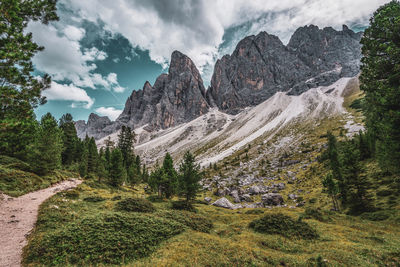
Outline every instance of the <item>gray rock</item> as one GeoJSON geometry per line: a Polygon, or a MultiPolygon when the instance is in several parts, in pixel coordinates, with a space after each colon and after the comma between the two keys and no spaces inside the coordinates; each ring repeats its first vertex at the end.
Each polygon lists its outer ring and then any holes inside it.
{"type": "Polygon", "coordinates": [[[299,197],[295,194],[288,194],[288,198],[292,200],[294,200],[298,198],[299,197]]]}
{"type": "Polygon", "coordinates": [[[117,123],[113,122],[106,116],[99,116],[93,113],[91,113],[86,124],[84,120],[79,120],[75,122],[75,127],[79,138],[83,139],[87,136],[89,137],[93,137],[97,140],[117,131],[120,127],[117,123]]]}
{"type": "Polygon", "coordinates": [[[302,207],[307,203],[304,201],[298,203],[297,202],[296,207],[302,207]]]}
{"type": "Polygon", "coordinates": [[[207,99],[223,111],[232,114],[236,114],[246,107],[256,105],[264,101],[279,91],[288,91],[292,94],[298,95],[307,90],[318,86],[331,84],[342,77],[354,77],[359,71],[361,52],[361,46],[359,42],[361,38],[361,33],[355,33],[344,26],[341,32],[330,28],[320,29],[316,26],[311,25],[297,29],[286,47],[276,36],[263,32],[255,36],[249,36],[240,41],[231,55],[226,55],[216,62],[210,88],[207,92],[207,99]]]}
{"type": "Polygon", "coordinates": [[[205,197],[204,200],[205,201],[208,203],[210,203],[212,200],[213,199],[209,197],[205,197]]]}
{"type": "Polygon", "coordinates": [[[253,202],[253,200],[249,194],[244,194],[240,196],[240,199],[245,202],[253,202]]]}
{"type": "Polygon", "coordinates": [[[262,203],[266,206],[279,206],[284,204],[284,203],[283,199],[281,195],[277,193],[269,193],[262,195],[262,199],[261,197],[262,203]]]}
{"type": "Polygon", "coordinates": [[[238,209],[243,207],[240,205],[236,205],[232,204],[229,200],[224,197],[219,199],[213,203],[211,204],[218,207],[220,207],[230,209],[238,209]]]}
{"type": "Polygon", "coordinates": [[[255,195],[260,194],[261,190],[259,187],[259,186],[254,185],[250,187],[248,192],[250,193],[248,194],[255,195]]]}
{"type": "Polygon", "coordinates": [[[276,183],[278,184],[273,184],[273,187],[277,189],[278,190],[284,190],[285,188],[285,184],[283,183],[276,183]]]}
{"type": "Polygon", "coordinates": [[[264,207],[262,202],[256,202],[258,203],[253,203],[249,204],[245,203],[243,205],[244,208],[262,208],[264,207]]]}
{"type": "Polygon", "coordinates": [[[239,194],[237,190],[233,190],[233,192],[232,190],[230,194],[233,198],[235,203],[240,203],[240,201],[239,194]]]}

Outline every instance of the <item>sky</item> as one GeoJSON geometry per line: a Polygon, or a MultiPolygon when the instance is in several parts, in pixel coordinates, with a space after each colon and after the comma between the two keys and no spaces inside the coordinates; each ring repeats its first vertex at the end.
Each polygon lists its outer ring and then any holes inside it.
{"type": "Polygon", "coordinates": [[[237,43],[245,37],[264,31],[276,35],[286,44],[297,27],[313,24],[321,28],[330,26],[340,31],[344,23],[357,32],[368,26],[369,20],[375,10],[390,0],[167,0],[58,0],[57,12],[61,20],[44,25],[39,22],[29,22],[26,32],[32,32],[34,41],[45,48],[34,56],[35,75],[49,74],[52,78],[51,88],[43,92],[49,101],[35,110],[38,119],[47,112],[51,112],[57,119],[66,113],[71,113],[75,120],[86,120],[91,112],[115,120],[122,111],[126,100],[134,90],[141,89],[147,80],[152,84],[161,73],[167,72],[171,53],[176,49],[189,56],[199,69],[206,87],[209,85],[216,60],[226,54],[231,54],[237,43]]]}

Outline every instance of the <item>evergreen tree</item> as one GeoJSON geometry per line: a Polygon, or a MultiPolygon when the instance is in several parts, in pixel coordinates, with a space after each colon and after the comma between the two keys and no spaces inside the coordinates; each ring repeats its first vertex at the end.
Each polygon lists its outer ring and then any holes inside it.
{"type": "Polygon", "coordinates": [[[368,190],[369,184],[366,178],[363,174],[363,170],[360,161],[360,153],[355,144],[354,141],[348,141],[343,147],[340,157],[341,171],[343,179],[346,185],[346,190],[348,202],[347,203],[349,207],[352,214],[358,214],[370,210],[372,205],[372,200],[367,190],[368,190]]]}
{"type": "Polygon", "coordinates": [[[110,147],[107,146],[105,150],[104,156],[105,162],[105,169],[109,172],[110,172],[111,160],[111,152],[110,147]]]}
{"type": "Polygon", "coordinates": [[[110,181],[110,185],[114,186],[115,187],[121,186],[126,177],[126,171],[123,165],[123,158],[121,150],[117,148],[111,152],[111,163],[109,177],[110,181]]]}
{"type": "Polygon", "coordinates": [[[99,160],[97,148],[95,141],[93,137],[89,138],[87,143],[88,159],[88,173],[96,173],[97,171],[98,164],[99,160]]]}
{"type": "Polygon", "coordinates": [[[382,168],[396,174],[400,174],[400,74],[400,30],[399,26],[400,16],[400,4],[397,0],[391,2],[379,8],[374,14],[370,21],[370,25],[365,31],[361,41],[363,54],[360,79],[361,83],[361,88],[365,93],[365,105],[363,105],[363,111],[366,118],[366,125],[368,133],[375,139],[376,145],[376,155],[382,168]]]}
{"type": "Polygon", "coordinates": [[[53,170],[60,168],[61,164],[61,153],[63,148],[62,141],[62,133],[58,126],[56,119],[49,113],[48,113],[42,117],[42,118],[36,134],[35,143],[33,149],[32,165],[33,165],[37,173],[42,175],[47,174],[53,170]]]}
{"type": "Polygon", "coordinates": [[[195,158],[189,151],[185,153],[184,158],[180,166],[179,170],[180,172],[178,176],[178,188],[180,195],[184,196],[186,201],[187,205],[190,205],[190,202],[194,200],[197,194],[200,189],[200,185],[199,183],[202,178],[202,174],[200,171],[200,166],[195,163],[195,158]]]}
{"type": "Polygon", "coordinates": [[[34,140],[36,124],[33,108],[45,103],[45,98],[41,96],[42,90],[49,88],[51,81],[49,75],[44,75],[40,80],[33,76],[33,66],[31,60],[35,53],[44,49],[32,41],[32,34],[25,31],[29,21],[40,21],[46,24],[50,21],[58,19],[56,12],[56,2],[51,0],[33,1],[35,0],[15,0],[13,1],[0,1],[0,94],[1,98],[0,109],[0,153],[21,158],[25,160],[27,154],[26,149],[34,140]]]}
{"type": "Polygon", "coordinates": [[[132,131],[130,127],[122,126],[120,133],[118,136],[118,147],[120,150],[122,154],[123,158],[123,163],[125,167],[125,168],[129,168],[129,166],[133,163],[134,159],[134,150],[133,152],[134,147],[133,146],[136,140],[136,136],[134,132],[132,131]]]}
{"type": "Polygon", "coordinates": [[[177,184],[177,173],[173,165],[173,160],[170,154],[168,153],[167,153],[164,158],[163,165],[162,164],[163,173],[163,177],[162,182],[164,191],[166,198],[170,198],[176,192],[177,184]]]}
{"type": "Polygon", "coordinates": [[[71,165],[73,162],[79,160],[75,157],[77,157],[76,149],[78,140],[78,138],[77,134],[72,115],[68,113],[66,114],[65,114],[60,118],[59,125],[63,133],[62,138],[63,142],[62,163],[64,165],[71,165]]]}
{"type": "Polygon", "coordinates": [[[81,146],[80,152],[81,150],[79,165],[78,170],[79,168],[79,173],[81,177],[86,177],[88,173],[88,151],[85,145],[84,146],[84,142],[80,142],[80,148],[81,146]]]}
{"type": "Polygon", "coordinates": [[[323,182],[323,185],[326,192],[332,199],[333,207],[334,205],[334,210],[339,211],[340,211],[340,207],[337,198],[338,193],[339,195],[339,189],[336,181],[334,180],[332,172],[331,172],[327,174],[322,182],[323,182]]]}
{"type": "Polygon", "coordinates": [[[336,137],[330,132],[327,133],[328,143],[328,154],[329,164],[332,176],[333,176],[332,179],[335,179],[337,182],[340,194],[340,197],[343,204],[345,204],[347,200],[347,187],[346,183],[343,178],[342,175],[340,167],[339,157],[337,143],[336,137]]]}
{"type": "Polygon", "coordinates": [[[153,172],[150,175],[148,183],[151,188],[158,193],[158,197],[160,197],[161,198],[163,194],[163,186],[164,172],[162,167],[157,166],[153,172]]]}

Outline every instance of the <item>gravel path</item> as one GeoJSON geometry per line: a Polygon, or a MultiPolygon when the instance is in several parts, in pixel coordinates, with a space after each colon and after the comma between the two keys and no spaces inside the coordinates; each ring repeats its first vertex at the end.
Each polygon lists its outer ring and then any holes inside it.
{"type": "Polygon", "coordinates": [[[0,193],[0,267],[12,267],[21,266],[22,249],[28,243],[26,238],[32,230],[37,219],[39,205],[47,199],[57,193],[57,192],[73,188],[80,184],[83,181],[76,179],[70,179],[54,185],[48,188],[26,194],[17,198],[13,198],[0,193]]]}

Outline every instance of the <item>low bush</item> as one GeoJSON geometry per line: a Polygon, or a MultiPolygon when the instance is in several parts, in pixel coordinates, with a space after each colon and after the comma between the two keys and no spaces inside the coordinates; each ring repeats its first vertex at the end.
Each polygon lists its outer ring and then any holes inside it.
{"type": "Polygon", "coordinates": [[[27,163],[18,159],[11,157],[3,155],[0,155],[0,164],[7,168],[19,170],[29,172],[33,172],[33,170],[31,166],[27,163]]]}
{"type": "Polygon", "coordinates": [[[89,216],[69,223],[63,227],[55,229],[51,231],[39,232],[34,233],[28,245],[24,250],[24,265],[33,266],[67,266],[65,265],[91,266],[99,264],[122,264],[143,257],[147,256],[156,249],[160,242],[180,233],[185,229],[185,226],[175,221],[138,214],[125,214],[109,212],[110,213],[100,213],[94,216],[89,216]]]}
{"type": "Polygon", "coordinates": [[[123,198],[120,196],[115,196],[110,200],[115,201],[120,200],[123,198]]]}
{"type": "Polygon", "coordinates": [[[83,199],[84,201],[89,202],[100,202],[106,200],[105,198],[98,196],[90,196],[92,197],[87,197],[83,199]]]}
{"type": "Polygon", "coordinates": [[[196,210],[192,204],[188,203],[185,201],[171,201],[171,208],[177,210],[184,210],[194,212],[196,212],[196,210]]]}
{"type": "Polygon", "coordinates": [[[213,226],[213,225],[212,221],[205,217],[201,215],[192,212],[184,211],[180,211],[174,210],[176,211],[161,211],[156,214],[157,215],[164,218],[176,221],[185,225],[196,231],[198,231],[202,232],[209,233],[213,226]]]}
{"type": "Polygon", "coordinates": [[[161,203],[159,202],[164,202],[164,199],[163,198],[158,196],[159,195],[151,195],[146,198],[146,199],[152,202],[161,203]]]}
{"type": "Polygon", "coordinates": [[[377,191],[376,195],[381,197],[388,196],[392,194],[393,194],[392,190],[384,189],[383,190],[377,191]]]}
{"type": "Polygon", "coordinates": [[[116,203],[116,210],[120,211],[135,212],[151,212],[155,211],[155,208],[151,202],[145,199],[137,198],[127,198],[125,199],[120,201],[116,203]]]}
{"type": "Polygon", "coordinates": [[[0,165],[0,191],[1,191],[10,196],[17,197],[27,193],[33,191],[49,186],[51,182],[48,182],[34,173],[24,171],[10,168],[0,165]]]}
{"type": "Polygon", "coordinates": [[[264,212],[263,210],[259,209],[251,209],[247,211],[246,210],[245,214],[263,214],[264,212]]]}
{"type": "Polygon", "coordinates": [[[75,190],[77,189],[71,189],[73,190],[69,190],[64,193],[65,197],[71,199],[78,199],[80,195],[79,191],[75,190]]]}
{"type": "Polygon", "coordinates": [[[314,219],[322,222],[326,222],[330,220],[331,219],[327,216],[323,214],[323,212],[316,208],[307,207],[305,210],[305,211],[301,216],[302,218],[307,219],[314,219]]]}
{"type": "Polygon", "coordinates": [[[376,221],[381,221],[389,219],[391,217],[391,213],[385,210],[383,210],[374,212],[363,213],[360,217],[365,220],[376,221]]]}
{"type": "Polygon", "coordinates": [[[306,223],[299,220],[294,220],[290,217],[279,213],[277,214],[269,214],[259,219],[252,221],[248,226],[257,232],[269,234],[276,234],[284,236],[288,238],[293,238],[306,239],[310,240],[313,239],[317,239],[319,236],[315,229],[306,223]]]}

